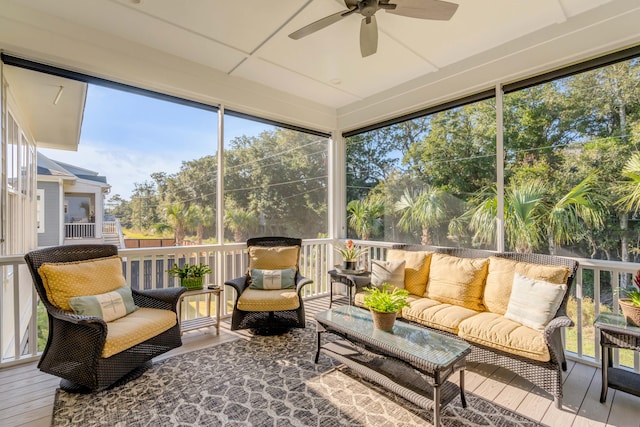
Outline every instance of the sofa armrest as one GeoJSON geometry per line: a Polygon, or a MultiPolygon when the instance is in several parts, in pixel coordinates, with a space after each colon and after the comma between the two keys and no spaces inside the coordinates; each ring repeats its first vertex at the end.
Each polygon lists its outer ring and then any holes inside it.
{"type": "Polygon", "coordinates": [[[563,327],[570,327],[574,326],[574,322],[570,318],[566,316],[559,316],[552,319],[545,327],[544,331],[545,341],[556,332],[555,331],[563,327]]]}
{"type": "Polygon", "coordinates": [[[543,332],[543,337],[549,349],[551,358],[561,364],[563,370],[566,370],[566,360],[564,354],[564,349],[561,334],[561,329],[564,327],[569,327],[574,326],[574,322],[567,316],[561,315],[551,320],[546,326],[543,332]]]}
{"type": "Polygon", "coordinates": [[[176,312],[177,312],[177,303],[182,293],[186,292],[186,288],[182,287],[177,287],[173,288],[165,288],[145,290],[132,290],[134,301],[138,306],[143,307],[162,309],[170,310],[176,312]]]}

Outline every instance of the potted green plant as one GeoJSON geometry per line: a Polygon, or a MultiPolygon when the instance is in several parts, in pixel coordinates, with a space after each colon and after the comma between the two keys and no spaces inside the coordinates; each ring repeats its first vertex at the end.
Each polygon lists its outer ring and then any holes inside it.
{"type": "Polygon", "coordinates": [[[203,285],[203,279],[206,274],[212,273],[212,271],[208,265],[201,263],[198,265],[184,264],[181,268],[178,263],[175,263],[171,269],[167,270],[171,277],[176,277],[180,278],[180,285],[190,290],[202,289],[203,285]]]}
{"type": "Polygon", "coordinates": [[[345,269],[350,270],[355,270],[356,268],[357,259],[362,255],[366,253],[367,249],[355,246],[354,242],[351,240],[347,240],[344,248],[338,247],[335,248],[338,253],[342,256],[344,264],[343,265],[345,269]]]}
{"type": "Polygon", "coordinates": [[[385,282],[379,287],[364,287],[366,294],[364,298],[364,304],[371,312],[374,323],[374,327],[378,329],[387,331],[392,330],[398,312],[404,307],[409,305],[407,298],[409,292],[404,289],[397,288],[385,282]]]}
{"type": "Polygon", "coordinates": [[[620,288],[620,293],[625,295],[627,297],[619,299],[619,304],[626,319],[627,323],[631,324],[635,326],[640,326],[640,271],[639,269],[634,277],[632,289],[624,289],[620,288]]]}

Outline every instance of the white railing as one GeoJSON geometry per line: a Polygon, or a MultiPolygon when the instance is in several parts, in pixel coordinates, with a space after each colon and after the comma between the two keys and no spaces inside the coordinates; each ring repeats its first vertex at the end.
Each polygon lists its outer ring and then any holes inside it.
{"type": "Polygon", "coordinates": [[[96,223],[64,223],[65,231],[65,239],[75,239],[96,238],[96,223]]]}
{"type": "Polygon", "coordinates": [[[118,225],[116,221],[103,221],[103,225],[102,230],[103,228],[103,233],[112,234],[117,234],[118,232],[118,225]]]}
{"type": "MultiPolygon", "coordinates": [[[[33,360],[37,358],[46,337],[46,313],[38,301],[22,256],[0,256],[0,270],[3,284],[0,296],[0,348],[1,352],[0,367],[33,360]]],[[[577,326],[564,331],[565,347],[569,358],[587,364],[600,364],[599,337],[594,332],[592,321],[603,309],[618,312],[617,295],[615,291],[619,285],[638,269],[638,264],[585,259],[577,259],[581,264],[572,290],[571,315],[577,326]]],[[[222,283],[226,280],[244,275],[247,268],[246,245],[242,244],[208,245],[184,247],[122,249],[123,267],[128,284],[137,289],[148,289],[178,286],[177,279],[170,278],[166,271],[176,262],[202,262],[208,264],[214,271],[205,278],[208,283],[222,283]]],[[[304,240],[300,260],[300,268],[303,275],[313,280],[313,284],[305,288],[304,299],[327,296],[330,284],[327,273],[333,266],[334,260],[333,243],[330,239],[304,240]]],[[[637,354],[621,351],[614,354],[614,363],[624,365],[640,373],[640,364],[637,354]]],[[[383,242],[358,242],[371,248],[370,255],[372,259],[384,259],[391,244],[383,242]]],[[[230,316],[233,300],[232,289],[227,287],[222,292],[222,317],[230,316]]],[[[183,319],[197,316],[196,310],[184,310],[183,319]]],[[[191,307],[201,307],[205,297],[196,297],[191,307]]]]}

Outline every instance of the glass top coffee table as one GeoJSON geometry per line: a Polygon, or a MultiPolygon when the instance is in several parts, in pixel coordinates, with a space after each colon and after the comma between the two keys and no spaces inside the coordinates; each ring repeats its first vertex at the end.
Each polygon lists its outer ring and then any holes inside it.
{"type": "Polygon", "coordinates": [[[368,311],[352,306],[344,306],[315,314],[317,329],[317,351],[315,359],[316,364],[321,352],[344,364],[361,375],[385,387],[420,406],[434,411],[434,426],[440,426],[440,411],[442,406],[447,404],[460,392],[463,407],[467,407],[464,392],[464,373],[467,355],[471,350],[470,345],[463,341],[417,326],[404,322],[396,321],[393,330],[389,332],[374,329],[371,315],[368,311]],[[340,336],[342,340],[322,342],[322,336],[327,332],[340,336]],[[453,373],[460,371],[460,386],[447,380],[453,373]]]}

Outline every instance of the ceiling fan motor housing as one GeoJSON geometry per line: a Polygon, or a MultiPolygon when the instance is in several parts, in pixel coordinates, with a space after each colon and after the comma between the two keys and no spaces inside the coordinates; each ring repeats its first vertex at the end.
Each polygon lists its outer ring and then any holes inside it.
{"type": "Polygon", "coordinates": [[[378,0],[361,0],[358,4],[359,13],[364,16],[367,17],[373,16],[377,11],[379,9],[378,0]]]}

